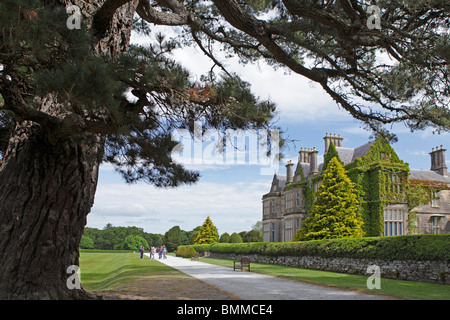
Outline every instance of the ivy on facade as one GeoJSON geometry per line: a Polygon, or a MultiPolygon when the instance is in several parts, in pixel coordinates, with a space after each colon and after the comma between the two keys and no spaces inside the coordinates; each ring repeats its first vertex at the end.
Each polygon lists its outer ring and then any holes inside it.
{"type": "MultiPolygon", "coordinates": [[[[403,162],[398,156],[387,140],[379,136],[372,144],[367,154],[344,166],[348,176],[354,184],[359,204],[358,211],[358,216],[362,218],[363,222],[362,228],[365,236],[382,236],[384,232],[384,208],[391,204],[406,204],[408,208],[409,233],[416,233],[416,216],[413,210],[417,205],[428,203],[435,193],[444,186],[428,185],[415,181],[411,183],[408,178],[410,170],[408,163],[403,162]]],[[[316,189],[323,179],[324,171],[308,180],[300,165],[297,172],[300,176],[300,181],[288,185],[285,190],[296,188],[302,188],[305,204],[305,211],[309,217],[315,204],[316,189]]],[[[338,153],[332,144],[325,156],[324,166],[338,153]]]]}

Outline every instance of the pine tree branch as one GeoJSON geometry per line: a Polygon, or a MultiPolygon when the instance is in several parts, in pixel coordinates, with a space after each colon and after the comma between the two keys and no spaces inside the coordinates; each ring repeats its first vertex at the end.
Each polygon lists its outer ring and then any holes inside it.
{"type": "Polygon", "coordinates": [[[95,35],[100,38],[104,36],[104,35],[110,27],[113,17],[117,9],[122,6],[130,2],[138,1],[136,0],[107,0],[98,10],[93,17],[93,21],[92,26],[94,30],[95,35]]]}
{"type": "Polygon", "coordinates": [[[236,28],[246,33],[260,42],[273,56],[278,62],[285,65],[295,72],[308,78],[309,79],[319,83],[326,83],[327,79],[327,75],[326,72],[318,71],[314,71],[301,65],[293,58],[288,55],[274,40],[268,24],[264,21],[258,19],[244,11],[235,0],[215,0],[213,2],[227,21],[236,28]]]}

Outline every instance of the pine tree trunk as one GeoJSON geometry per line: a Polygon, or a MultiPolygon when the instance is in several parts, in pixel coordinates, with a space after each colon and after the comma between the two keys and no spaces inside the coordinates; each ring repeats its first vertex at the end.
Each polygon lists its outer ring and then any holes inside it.
{"type": "Polygon", "coordinates": [[[25,122],[17,126],[4,160],[0,173],[0,206],[1,210],[0,221],[0,299],[60,299],[81,298],[84,294],[83,290],[69,289],[66,281],[72,273],[67,273],[67,268],[72,265],[78,266],[79,245],[88,214],[94,202],[94,196],[97,184],[98,171],[104,144],[99,136],[85,136],[82,143],[69,139],[52,143],[46,140],[46,132],[38,125],[29,122],[25,122]]]}
{"type": "MultiPolygon", "coordinates": [[[[18,123],[10,139],[7,151],[0,163],[0,299],[79,299],[96,298],[82,289],[77,289],[75,285],[68,285],[68,280],[73,274],[67,270],[69,266],[79,266],[79,245],[88,214],[93,206],[98,177],[99,167],[104,150],[104,136],[93,134],[83,134],[64,138],[52,136],[52,132],[39,124],[28,121],[23,121],[18,123]]],[[[92,49],[100,54],[111,54],[125,50],[129,44],[132,20],[138,1],[133,0],[115,9],[109,14],[101,15],[110,20],[110,24],[103,23],[103,27],[108,26],[99,35],[92,49]]],[[[77,2],[88,24],[92,25],[92,17],[106,0],[77,2]]],[[[55,102],[46,109],[64,119],[64,111],[59,109],[55,102]]],[[[70,1],[60,0],[62,5],[71,5],[70,1]]]]}

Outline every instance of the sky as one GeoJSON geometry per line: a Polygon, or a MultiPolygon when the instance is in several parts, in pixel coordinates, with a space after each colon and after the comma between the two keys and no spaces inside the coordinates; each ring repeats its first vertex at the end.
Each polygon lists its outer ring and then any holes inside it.
{"type": "MultiPolygon", "coordinates": [[[[289,143],[283,151],[285,157],[278,167],[270,167],[266,164],[250,160],[250,156],[238,164],[228,161],[224,164],[213,161],[200,160],[195,163],[185,162],[186,168],[200,171],[201,176],[196,184],[183,186],[173,189],[161,189],[143,182],[131,185],[126,184],[121,177],[111,166],[106,164],[101,166],[98,186],[93,207],[88,217],[86,226],[102,229],[108,222],[115,226],[135,226],[143,228],[145,232],[163,234],[174,226],[179,226],[182,230],[189,231],[202,224],[209,215],[220,234],[245,231],[249,231],[255,223],[262,220],[262,195],[269,192],[274,171],[284,176],[286,161],[291,160],[296,164],[300,147],[310,148],[315,147],[318,151],[318,163],[323,162],[324,142],[323,138],[326,133],[342,134],[344,147],[354,148],[368,142],[371,133],[363,129],[361,123],[355,120],[344,111],[339,109],[335,102],[318,86],[313,84],[305,78],[282,69],[276,70],[262,62],[252,65],[239,65],[236,59],[221,60],[231,70],[239,74],[241,78],[250,83],[253,93],[263,99],[269,99],[277,105],[277,124],[293,142],[289,143]]],[[[432,129],[414,132],[401,125],[396,125],[389,129],[399,138],[392,146],[402,160],[408,163],[412,169],[430,170],[430,151],[440,145],[450,149],[450,133],[435,134],[432,129]]],[[[175,50],[173,57],[196,75],[205,74],[214,64],[197,48],[184,48],[175,50]]],[[[132,43],[149,44],[149,39],[133,35],[132,43]]],[[[446,166],[450,167],[450,157],[447,153],[446,166]]]]}

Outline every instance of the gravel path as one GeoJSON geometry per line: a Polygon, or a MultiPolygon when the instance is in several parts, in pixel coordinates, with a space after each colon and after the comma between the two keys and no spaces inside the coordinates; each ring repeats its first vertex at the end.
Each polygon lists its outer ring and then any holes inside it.
{"type": "Polygon", "coordinates": [[[167,256],[167,259],[157,260],[163,263],[191,276],[203,281],[220,289],[226,291],[239,298],[245,300],[386,300],[386,297],[353,291],[331,288],[315,285],[305,283],[252,272],[243,272],[229,268],[172,256],[167,256]]]}

